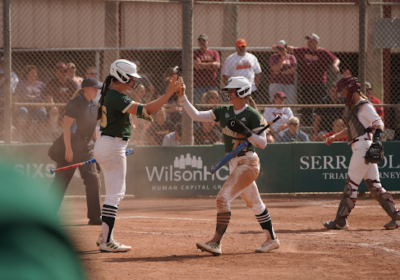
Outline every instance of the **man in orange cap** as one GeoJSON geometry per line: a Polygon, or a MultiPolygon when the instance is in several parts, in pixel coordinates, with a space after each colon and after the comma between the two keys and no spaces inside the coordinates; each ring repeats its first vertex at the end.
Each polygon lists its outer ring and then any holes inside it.
{"type": "Polygon", "coordinates": [[[238,39],[236,42],[236,53],[230,55],[226,60],[223,67],[222,71],[222,75],[225,85],[230,77],[239,76],[243,76],[250,80],[252,84],[252,92],[253,98],[256,98],[256,101],[261,101],[260,97],[255,94],[256,91],[261,79],[261,68],[257,58],[254,55],[247,52],[247,44],[245,39],[238,39]]]}

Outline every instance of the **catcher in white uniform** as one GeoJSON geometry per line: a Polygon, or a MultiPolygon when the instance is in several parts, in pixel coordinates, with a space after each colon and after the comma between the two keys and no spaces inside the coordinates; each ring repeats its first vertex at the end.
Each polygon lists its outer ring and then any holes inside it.
{"type": "Polygon", "coordinates": [[[379,203],[392,220],[383,226],[388,230],[397,229],[400,224],[400,214],[390,193],[385,190],[382,186],[379,177],[379,172],[377,164],[381,162],[383,158],[383,147],[380,141],[384,128],[384,124],[367,98],[360,90],[361,85],[357,78],[349,76],[339,80],[336,86],[336,90],[341,93],[346,100],[347,112],[346,122],[347,122],[345,129],[331,136],[326,139],[326,144],[329,145],[338,139],[348,136],[348,143],[351,147],[353,152],[350,162],[348,172],[348,176],[341,200],[337,212],[336,218],[323,224],[327,229],[347,229],[349,226],[347,220],[351,211],[355,206],[357,198],[357,193],[359,185],[363,178],[370,193],[379,203]],[[375,128],[375,133],[372,135],[373,128],[375,128]]]}
{"type": "Polygon", "coordinates": [[[224,105],[208,111],[199,111],[192,106],[188,101],[184,93],[185,87],[181,79],[182,87],[177,93],[180,102],[192,119],[198,121],[219,122],[224,135],[225,151],[228,153],[248,139],[250,143],[247,148],[229,162],[230,171],[230,175],[219,192],[216,199],[217,209],[217,221],[216,230],[214,236],[210,241],[203,243],[196,243],[197,248],[215,255],[221,255],[221,241],[230,221],[231,215],[231,202],[240,195],[246,203],[248,208],[252,210],[266,235],[266,240],[260,247],[256,249],[256,252],[263,253],[279,248],[280,245],[273,228],[271,218],[261,198],[255,181],[258,176],[260,169],[260,164],[259,159],[255,151],[255,146],[264,149],[267,144],[265,131],[259,135],[255,134],[266,125],[265,119],[259,114],[257,110],[246,104],[250,98],[252,84],[246,77],[230,77],[224,90],[227,94],[222,94],[231,105],[224,105]]]}

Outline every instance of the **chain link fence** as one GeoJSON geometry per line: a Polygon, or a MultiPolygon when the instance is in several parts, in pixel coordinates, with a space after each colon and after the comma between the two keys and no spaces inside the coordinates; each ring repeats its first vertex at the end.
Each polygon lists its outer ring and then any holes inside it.
{"type": "MultiPolygon", "coordinates": [[[[165,81],[176,72],[175,66],[180,66],[187,88],[187,95],[199,110],[208,110],[223,102],[218,93],[230,76],[247,76],[253,83],[253,97],[261,114],[269,121],[278,114],[286,116],[285,121],[273,127],[268,136],[269,142],[280,141],[279,133],[286,129],[294,135],[296,130],[302,131],[310,141],[322,141],[326,134],[343,127],[343,98],[334,90],[336,82],[344,75],[359,76],[363,92],[369,95],[378,113],[384,119],[386,140],[400,140],[400,19],[400,3],[376,0],[372,2],[343,0],[219,1],[163,1],[27,0],[3,0],[2,4],[1,39],[1,78],[0,140],[6,143],[50,143],[63,132],[62,123],[65,105],[72,97],[85,77],[95,77],[102,82],[109,72],[110,63],[121,57],[137,63],[143,86],[127,94],[137,101],[146,103],[165,93],[165,81]],[[6,70],[11,57],[11,73],[6,70]],[[301,124],[290,127],[289,122],[301,124]],[[289,121],[288,116],[298,117],[289,121]],[[11,45],[11,52],[6,49],[11,45]]],[[[162,145],[164,136],[176,130],[181,134],[183,144],[211,144],[222,142],[222,134],[218,124],[192,122],[176,101],[176,97],[172,97],[161,111],[155,112],[153,124],[132,117],[132,143],[139,145],[162,145]]],[[[293,136],[290,140],[306,141],[304,135],[300,138],[293,136]]]]}

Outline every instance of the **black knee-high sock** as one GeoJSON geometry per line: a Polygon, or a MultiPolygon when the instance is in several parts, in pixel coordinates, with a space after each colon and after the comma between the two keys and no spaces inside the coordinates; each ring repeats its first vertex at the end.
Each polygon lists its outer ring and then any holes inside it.
{"type": "Polygon", "coordinates": [[[214,241],[218,244],[220,244],[222,238],[229,224],[231,216],[231,212],[227,212],[225,213],[218,213],[217,216],[217,221],[216,230],[214,238],[214,241]]]}
{"type": "Polygon", "coordinates": [[[102,227],[103,232],[103,236],[107,236],[106,241],[106,243],[110,242],[111,240],[113,230],[116,216],[118,208],[116,207],[104,204],[103,206],[102,213],[102,221],[107,224],[108,228],[108,230],[103,224],[103,229],[102,227]]]}
{"type": "Polygon", "coordinates": [[[255,215],[263,230],[268,230],[272,239],[274,240],[276,237],[272,224],[271,218],[268,212],[267,208],[265,208],[265,209],[261,214],[257,215],[255,215]]]}

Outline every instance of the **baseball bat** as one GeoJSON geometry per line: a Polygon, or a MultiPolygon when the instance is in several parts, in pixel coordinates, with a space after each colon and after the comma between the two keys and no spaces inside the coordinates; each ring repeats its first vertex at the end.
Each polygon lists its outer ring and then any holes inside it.
{"type": "MultiPolygon", "coordinates": [[[[212,174],[213,174],[217,171],[225,164],[239,153],[250,143],[247,139],[244,143],[240,144],[237,148],[233,150],[229,153],[223,158],[218,162],[210,168],[209,172],[212,174]]],[[[264,131],[270,127],[270,125],[271,125],[281,118],[281,117],[279,114],[271,123],[267,125],[263,128],[257,133],[259,135],[264,131]]]]}
{"type": "MultiPolygon", "coordinates": [[[[73,168],[88,164],[96,163],[96,159],[92,159],[87,161],[79,163],[78,163],[71,165],[63,167],[56,169],[50,169],[51,174],[55,174],[53,173],[57,172],[73,168]]],[[[134,153],[133,149],[128,149],[125,151],[126,155],[126,156],[130,155],[134,153]]]]}

